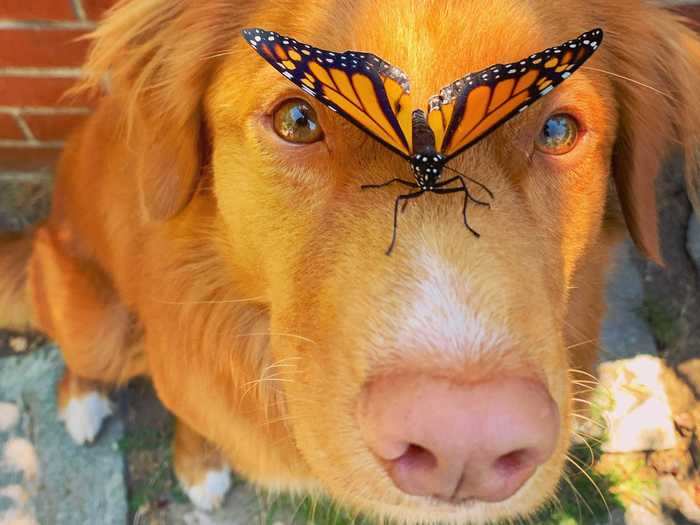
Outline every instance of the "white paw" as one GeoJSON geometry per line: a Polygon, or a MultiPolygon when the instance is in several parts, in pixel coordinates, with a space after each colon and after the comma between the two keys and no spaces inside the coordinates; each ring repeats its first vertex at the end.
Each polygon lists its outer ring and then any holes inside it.
{"type": "Polygon", "coordinates": [[[85,396],[71,399],[65,407],[59,411],[59,418],[64,421],[67,431],[75,442],[80,445],[94,441],[105,419],[112,414],[112,410],[109,400],[103,395],[97,392],[93,392],[85,396]]]}
{"type": "Polygon", "coordinates": [[[191,486],[188,485],[181,480],[181,484],[185,492],[193,504],[197,507],[204,510],[212,510],[221,506],[225,496],[231,485],[230,470],[226,467],[219,470],[209,470],[203,480],[198,484],[191,486]]]}

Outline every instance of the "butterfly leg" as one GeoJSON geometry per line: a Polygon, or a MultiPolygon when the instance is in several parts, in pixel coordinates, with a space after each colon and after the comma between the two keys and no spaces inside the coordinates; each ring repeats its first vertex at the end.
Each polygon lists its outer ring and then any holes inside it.
{"type": "Polygon", "coordinates": [[[462,175],[458,175],[454,177],[436,185],[436,188],[443,188],[456,181],[460,181],[461,185],[460,192],[462,188],[463,189],[467,197],[477,204],[484,206],[490,207],[490,203],[476,199],[469,191],[465,181],[465,178],[479,185],[488,192],[493,199],[493,194],[486,187],[470,178],[462,175]]]}
{"type": "MultiPolygon", "coordinates": [[[[482,183],[448,166],[444,166],[443,168],[458,174],[458,176],[469,181],[476,185],[482,189],[488,194],[490,198],[495,200],[495,197],[492,191],[482,183]]],[[[472,196],[472,200],[477,201],[472,196]]],[[[454,178],[450,180],[454,180],[454,178]]]]}
{"type": "Polygon", "coordinates": [[[397,178],[395,178],[384,183],[376,185],[362,185],[361,188],[362,190],[369,189],[376,189],[383,188],[395,183],[399,183],[405,186],[413,188],[418,188],[418,185],[412,182],[397,178]]]}
{"type": "Polygon", "coordinates": [[[480,234],[475,230],[468,224],[467,213],[467,206],[470,198],[474,200],[471,196],[463,180],[458,177],[462,183],[462,187],[450,188],[439,188],[432,191],[437,194],[441,194],[464,193],[463,217],[465,226],[475,237],[480,238],[480,234]]]}
{"type": "Polygon", "coordinates": [[[394,209],[393,229],[392,240],[390,245],[386,253],[387,256],[390,256],[394,248],[397,239],[398,217],[399,206],[402,200],[406,202],[419,197],[426,192],[423,190],[414,193],[402,195],[396,198],[394,209]]]}

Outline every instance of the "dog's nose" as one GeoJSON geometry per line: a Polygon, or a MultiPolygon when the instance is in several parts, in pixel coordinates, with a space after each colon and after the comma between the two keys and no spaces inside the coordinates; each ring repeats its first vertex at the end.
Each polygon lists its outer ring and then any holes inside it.
{"type": "Polygon", "coordinates": [[[452,502],[471,500],[494,502],[504,501],[516,493],[543,463],[549,459],[557,444],[559,432],[559,411],[545,386],[537,381],[518,378],[500,378],[473,385],[459,385],[447,379],[423,375],[383,376],[368,384],[363,393],[358,412],[359,424],[367,445],[379,459],[398,488],[408,494],[433,497],[452,502]]]}

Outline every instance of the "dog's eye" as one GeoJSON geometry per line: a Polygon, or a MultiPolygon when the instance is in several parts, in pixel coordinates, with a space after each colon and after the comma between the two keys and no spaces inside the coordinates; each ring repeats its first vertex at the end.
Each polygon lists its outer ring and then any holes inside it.
{"type": "Polygon", "coordinates": [[[276,133],[283,139],[288,142],[305,144],[313,143],[322,139],[323,133],[319,124],[316,113],[312,107],[304,101],[300,99],[290,99],[281,103],[274,112],[273,120],[276,133]]]}
{"type": "Polygon", "coordinates": [[[537,148],[542,152],[551,155],[563,155],[573,150],[578,141],[579,133],[579,124],[571,115],[565,114],[558,114],[551,117],[547,120],[536,141],[537,148]]]}

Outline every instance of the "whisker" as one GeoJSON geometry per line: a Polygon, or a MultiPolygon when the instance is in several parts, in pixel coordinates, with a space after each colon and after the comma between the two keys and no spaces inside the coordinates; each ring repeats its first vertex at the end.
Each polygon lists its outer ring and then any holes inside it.
{"type": "Polygon", "coordinates": [[[284,337],[295,338],[312,344],[317,345],[318,343],[309,338],[296,334],[289,333],[273,332],[251,332],[253,333],[242,334],[238,334],[237,337],[257,337],[261,336],[284,337]]]}
{"type": "MultiPolygon", "coordinates": [[[[587,337],[591,334],[586,334],[580,329],[565,319],[560,319],[564,324],[571,329],[581,336],[587,337]]],[[[600,355],[612,355],[609,351],[603,347],[597,342],[594,346],[597,351],[598,351],[600,355]]],[[[571,170],[575,173],[580,176],[577,171],[571,170]]],[[[588,374],[590,377],[595,378],[589,374],[588,374]]]]}
{"type": "Polygon", "coordinates": [[[575,494],[579,513],[579,523],[583,522],[583,518],[580,503],[582,502],[585,506],[591,515],[594,516],[595,514],[592,508],[572,482],[568,474],[566,474],[563,478],[575,494]]]}
{"type": "Polygon", "coordinates": [[[572,412],[572,416],[583,420],[598,428],[603,431],[607,431],[608,430],[608,426],[598,422],[588,417],[578,413],[574,412],[572,412]]]}
{"type": "Polygon", "coordinates": [[[583,380],[572,380],[571,383],[577,385],[591,385],[594,387],[602,386],[603,385],[599,382],[601,381],[583,380]]]}
{"type": "Polygon", "coordinates": [[[601,445],[605,442],[600,438],[581,430],[572,431],[572,433],[583,440],[587,442],[592,442],[597,445],[601,445]]]}
{"type": "Polygon", "coordinates": [[[590,70],[606,74],[620,79],[625,80],[656,93],[662,96],[669,98],[670,100],[677,101],[671,94],[663,91],[652,86],[631,78],[606,70],[589,66],[583,66],[580,68],[590,70]]]}
{"type": "Polygon", "coordinates": [[[567,346],[566,345],[566,350],[569,350],[577,348],[588,344],[595,343],[597,339],[590,339],[584,341],[567,346]]]}
{"type": "Polygon", "coordinates": [[[573,434],[578,437],[583,441],[583,443],[587,448],[589,452],[590,457],[590,461],[588,465],[585,467],[588,469],[592,468],[595,463],[595,454],[593,449],[586,438],[582,435],[574,431],[573,434]]]}
{"type": "Polygon", "coordinates": [[[572,400],[573,403],[579,403],[595,408],[602,408],[599,403],[594,402],[587,400],[585,400],[581,398],[573,397],[572,400]]]}
{"type": "Polygon", "coordinates": [[[590,373],[583,370],[570,368],[568,371],[570,373],[574,373],[582,375],[587,377],[594,381],[599,382],[599,381],[595,376],[590,373]]]}
{"type": "Polygon", "coordinates": [[[150,299],[153,301],[160,304],[177,305],[205,304],[230,304],[250,302],[261,301],[265,298],[261,296],[260,297],[256,297],[241,299],[221,300],[199,301],[167,301],[156,299],[150,299]]]}
{"type": "Polygon", "coordinates": [[[600,497],[605,507],[609,517],[609,520],[612,521],[612,516],[611,511],[602,491],[594,480],[578,462],[574,458],[567,454],[567,460],[577,468],[591,483],[600,497]]]}

